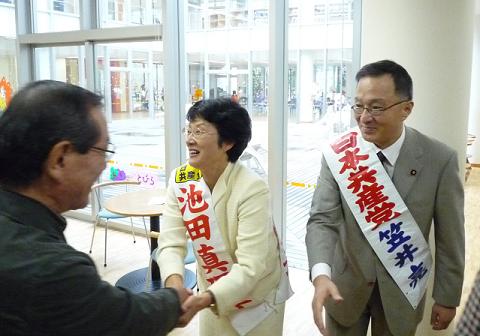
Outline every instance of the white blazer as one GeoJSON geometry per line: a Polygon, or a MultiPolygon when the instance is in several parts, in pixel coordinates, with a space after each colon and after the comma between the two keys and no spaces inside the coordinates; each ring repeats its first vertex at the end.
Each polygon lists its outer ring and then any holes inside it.
{"type": "MultiPolygon", "coordinates": [[[[277,242],[270,219],[271,215],[268,185],[261,178],[240,163],[229,163],[217,182],[212,193],[215,214],[224,243],[232,259],[234,264],[229,273],[210,286],[203,278],[200,272],[197,272],[200,290],[209,289],[215,295],[218,315],[226,316],[233,311],[234,304],[248,297],[261,300],[266,298],[278,285],[280,279],[281,271],[277,242]]],[[[159,238],[157,257],[162,279],[166,279],[173,274],[184,274],[184,259],[186,252],[186,230],[173,188],[174,180],[170,179],[167,194],[166,205],[159,238]]]]}

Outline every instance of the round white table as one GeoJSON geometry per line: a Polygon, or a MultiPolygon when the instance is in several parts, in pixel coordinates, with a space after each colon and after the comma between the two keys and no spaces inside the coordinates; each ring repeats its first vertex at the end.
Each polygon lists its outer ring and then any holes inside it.
{"type": "MultiPolygon", "coordinates": [[[[150,219],[150,232],[160,232],[159,221],[159,217],[163,214],[166,191],[165,189],[144,189],[137,191],[124,193],[106,200],[104,206],[108,211],[127,216],[136,216],[143,217],[148,216],[150,219]]],[[[149,268],[144,268],[133,271],[123,276],[117,281],[116,286],[126,288],[133,292],[148,292],[158,289],[162,287],[161,282],[159,269],[156,262],[152,262],[151,270],[151,274],[147,274],[149,268]],[[148,277],[151,277],[151,281],[147,281],[148,277]]],[[[191,271],[185,268],[185,277],[184,282],[186,288],[193,288],[196,283],[196,275],[191,271]]],[[[151,235],[150,254],[157,248],[158,244],[157,239],[157,235],[151,235]]]]}
{"type": "MultiPolygon", "coordinates": [[[[136,216],[143,217],[148,216],[150,219],[150,231],[159,232],[159,216],[163,214],[164,203],[165,199],[166,191],[165,189],[145,189],[136,191],[124,193],[106,200],[104,207],[111,212],[127,216],[136,216]]],[[[159,280],[160,277],[158,267],[155,262],[152,267],[152,280],[159,280]]],[[[158,247],[157,238],[150,237],[150,245],[151,249],[150,254],[158,247]]]]}
{"type": "MultiPolygon", "coordinates": [[[[159,232],[159,216],[163,214],[163,205],[161,201],[165,196],[165,189],[145,189],[143,190],[129,192],[115,196],[105,201],[104,206],[108,211],[127,216],[136,216],[143,217],[148,216],[150,219],[150,231],[154,231],[159,232]]],[[[157,263],[152,263],[151,272],[151,281],[146,282],[147,276],[148,268],[143,268],[129,273],[123,276],[117,281],[116,286],[123,287],[135,292],[144,291],[150,291],[161,287],[159,270],[157,263]],[[147,283],[151,284],[149,288],[145,288],[147,283]]],[[[150,253],[158,246],[157,239],[150,237],[151,240],[150,245],[151,248],[150,253]]]]}

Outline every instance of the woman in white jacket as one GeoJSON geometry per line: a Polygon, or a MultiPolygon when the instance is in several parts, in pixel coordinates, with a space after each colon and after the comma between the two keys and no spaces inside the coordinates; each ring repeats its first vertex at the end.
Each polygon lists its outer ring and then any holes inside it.
{"type": "Polygon", "coordinates": [[[237,103],[227,99],[214,99],[197,102],[191,107],[186,116],[188,123],[185,129],[185,138],[189,153],[189,163],[173,171],[169,182],[168,193],[159,242],[157,260],[166,287],[183,287],[184,258],[186,253],[187,234],[192,241],[197,261],[199,295],[190,297],[183,305],[184,312],[183,323],[187,323],[196,312],[200,310],[200,335],[282,335],[284,304],[290,293],[286,273],[286,260],[282,260],[282,255],[271,219],[268,187],[260,177],[237,161],[251,139],[251,121],[247,111],[237,103]]]}

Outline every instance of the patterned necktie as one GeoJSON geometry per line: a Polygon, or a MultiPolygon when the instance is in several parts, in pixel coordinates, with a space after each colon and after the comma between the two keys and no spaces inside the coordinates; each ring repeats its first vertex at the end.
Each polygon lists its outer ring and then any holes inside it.
{"type": "Polygon", "coordinates": [[[385,156],[380,150],[377,154],[378,157],[381,163],[384,165],[387,163],[388,163],[388,159],[385,156]]]}
{"type": "Polygon", "coordinates": [[[386,171],[390,178],[391,178],[393,173],[393,169],[391,169],[391,166],[388,160],[385,156],[380,150],[377,154],[378,157],[380,161],[384,167],[386,171]]]}

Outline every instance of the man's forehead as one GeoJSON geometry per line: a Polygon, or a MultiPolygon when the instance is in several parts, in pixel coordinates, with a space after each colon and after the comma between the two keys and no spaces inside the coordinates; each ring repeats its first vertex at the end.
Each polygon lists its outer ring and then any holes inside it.
{"type": "Polygon", "coordinates": [[[90,114],[93,120],[96,124],[100,133],[100,137],[108,139],[109,137],[108,133],[107,124],[102,108],[99,105],[98,107],[94,107],[90,110],[90,114]]]}
{"type": "Polygon", "coordinates": [[[365,77],[359,80],[357,84],[356,91],[356,96],[367,95],[372,95],[379,99],[387,98],[395,94],[395,86],[393,80],[390,75],[387,77],[383,76],[378,77],[365,77]]]}
{"type": "Polygon", "coordinates": [[[386,85],[394,85],[394,81],[392,76],[389,74],[382,74],[384,75],[376,76],[367,76],[360,78],[357,84],[357,88],[360,86],[368,84],[371,85],[377,84],[386,85]]]}
{"type": "Polygon", "coordinates": [[[97,107],[92,107],[90,110],[90,114],[95,120],[99,122],[104,122],[106,125],[106,119],[103,112],[103,108],[100,106],[95,106],[97,107]]]}

